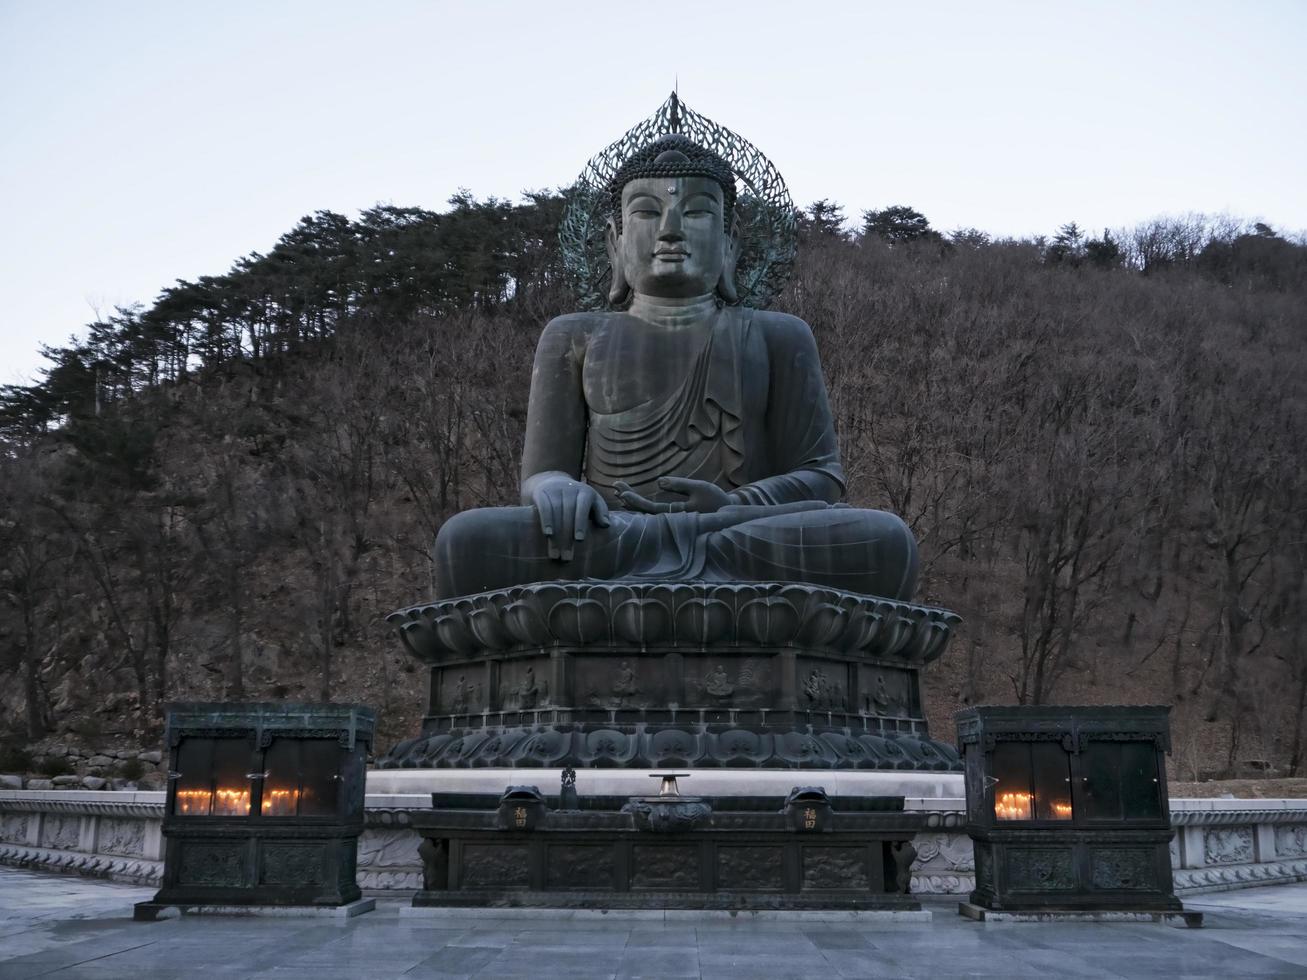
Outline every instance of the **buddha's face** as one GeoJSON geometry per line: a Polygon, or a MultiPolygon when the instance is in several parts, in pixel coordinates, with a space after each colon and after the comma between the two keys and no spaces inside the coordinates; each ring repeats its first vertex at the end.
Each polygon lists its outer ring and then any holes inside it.
{"type": "Polygon", "coordinates": [[[717,287],[733,247],[724,225],[722,187],[714,180],[702,177],[640,178],[627,183],[622,194],[622,231],[613,244],[614,259],[622,263],[627,283],[638,294],[663,298],[692,297],[712,292],[717,287]]]}

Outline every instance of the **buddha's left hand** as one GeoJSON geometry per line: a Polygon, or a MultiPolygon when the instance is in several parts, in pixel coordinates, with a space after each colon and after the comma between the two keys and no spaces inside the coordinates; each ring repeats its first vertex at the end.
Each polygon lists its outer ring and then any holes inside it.
{"type": "Polygon", "coordinates": [[[732,504],[732,500],[727,493],[714,483],[678,477],[662,477],[657,481],[661,490],[686,497],[685,501],[660,502],[652,501],[636,492],[625,482],[614,483],[618,498],[627,509],[642,513],[652,514],[680,512],[712,513],[732,504]]]}

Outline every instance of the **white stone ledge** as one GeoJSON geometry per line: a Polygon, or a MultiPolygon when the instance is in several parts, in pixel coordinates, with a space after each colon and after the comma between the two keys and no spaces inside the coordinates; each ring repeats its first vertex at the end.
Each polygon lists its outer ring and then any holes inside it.
{"type": "MultiPolygon", "coordinates": [[[[965,794],[962,773],[862,770],[713,769],[683,769],[691,775],[680,785],[683,793],[698,795],[737,796],[786,796],[794,786],[821,786],[832,796],[889,795],[915,798],[959,800],[965,794]]],[[[398,769],[370,770],[366,781],[369,799],[381,795],[421,795],[433,792],[499,794],[509,785],[534,785],[548,796],[557,794],[563,770],[555,768],[488,768],[484,769],[398,769]]],[[[654,775],[675,770],[578,769],[576,786],[579,796],[618,796],[648,795],[654,775]]]]}

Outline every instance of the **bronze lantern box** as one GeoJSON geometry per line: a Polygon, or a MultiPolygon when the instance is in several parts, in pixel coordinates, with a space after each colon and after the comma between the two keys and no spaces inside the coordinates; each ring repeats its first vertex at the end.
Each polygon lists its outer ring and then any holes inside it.
{"type": "Polygon", "coordinates": [[[274,703],[175,703],[165,707],[169,776],[162,829],[166,844],[163,885],[153,900],[136,905],[137,919],[151,919],[167,906],[341,906],[361,898],[355,879],[356,846],[363,824],[366,763],[376,724],[373,711],[362,705],[274,703]]]}
{"type": "Polygon", "coordinates": [[[1164,755],[1169,751],[1169,707],[1139,706],[1039,707],[983,707],[970,708],[956,714],[960,750],[964,756],[968,830],[975,852],[976,889],[970,896],[971,906],[996,912],[1065,911],[1183,913],[1174,893],[1169,845],[1172,837],[1164,755]]]}

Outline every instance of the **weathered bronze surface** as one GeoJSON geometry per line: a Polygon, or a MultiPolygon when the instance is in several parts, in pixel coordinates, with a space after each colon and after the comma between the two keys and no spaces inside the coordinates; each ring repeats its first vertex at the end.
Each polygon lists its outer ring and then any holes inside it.
{"type": "Polygon", "coordinates": [[[845,483],[817,350],[809,326],[793,316],[739,307],[735,273],[740,248],[735,183],[730,163],[683,136],[669,135],[635,152],[612,178],[607,243],[613,273],[608,298],[620,311],[569,314],[549,322],[540,338],[534,365],[522,469],[522,507],[467,511],[444,524],[435,544],[435,592],[444,598],[546,580],[796,581],[898,599],[910,599],[917,571],[916,542],[901,520],[884,512],[838,507],[845,483]]]}
{"type": "Polygon", "coordinates": [[[413,905],[455,905],[638,908],[817,908],[917,910],[903,868],[911,862],[910,838],[926,825],[925,813],[903,811],[903,797],[830,798],[818,787],[796,788],[787,800],[777,797],[718,799],[710,804],[696,797],[584,798],[575,810],[549,809],[558,798],[544,798],[532,787],[515,787],[502,798],[433,793],[433,810],[413,812],[412,823],[422,837],[425,888],[414,897],[413,905]],[[500,816],[513,793],[529,807],[521,823],[500,816]]]}
{"type": "Polygon", "coordinates": [[[674,96],[658,113],[594,159],[575,188],[561,235],[587,310],[554,319],[543,330],[535,355],[522,463],[521,506],[467,510],[442,525],[433,548],[435,600],[393,614],[410,652],[432,668],[424,735],[391,749],[381,766],[703,766],[958,769],[956,753],[929,739],[921,704],[919,670],[942,653],[957,616],[910,603],[917,576],[917,544],[904,522],[892,514],[842,505],[846,485],[813,332],[800,318],[747,306],[764,303],[783,283],[793,252],[793,209],[778,173],[752,145],[690,111],[674,96]]]}
{"type": "Polygon", "coordinates": [[[975,849],[976,887],[970,898],[972,905],[995,911],[1100,910],[1179,912],[1183,908],[1174,894],[1169,844],[1172,835],[1164,756],[1171,746],[1167,706],[982,706],[964,710],[955,716],[966,762],[967,828],[975,849]]]}
{"type": "Polygon", "coordinates": [[[375,728],[375,713],[363,705],[279,703],[179,703],[166,706],[170,777],[163,822],[166,851],[162,886],[153,900],[136,905],[136,918],[150,920],[167,906],[336,906],[356,901],[361,894],[355,879],[357,839],[362,831],[366,760],[375,728]]]}
{"type": "Polygon", "coordinates": [[[427,604],[394,615],[412,654],[431,665],[431,686],[423,736],[396,745],[378,764],[383,767],[552,766],[693,766],[947,770],[961,768],[952,746],[930,740],[921,705],[919,671],[942,653],[958,617],[944,610],[797,584],[613,583],[546,583],[427,604]]]}

